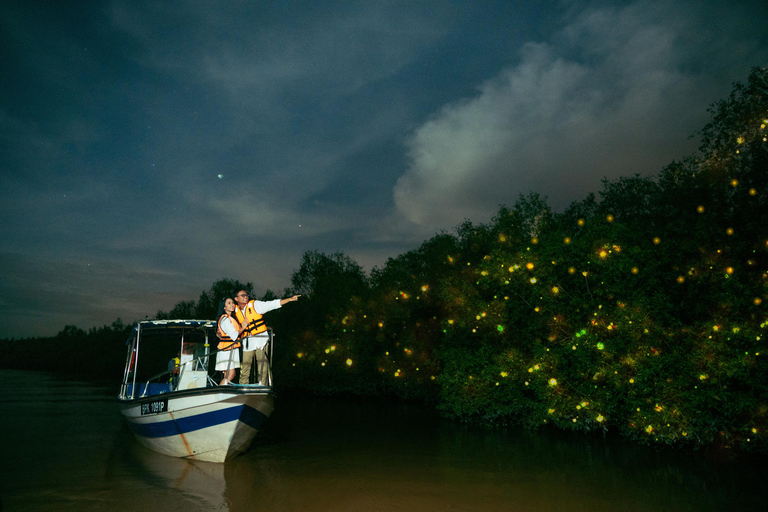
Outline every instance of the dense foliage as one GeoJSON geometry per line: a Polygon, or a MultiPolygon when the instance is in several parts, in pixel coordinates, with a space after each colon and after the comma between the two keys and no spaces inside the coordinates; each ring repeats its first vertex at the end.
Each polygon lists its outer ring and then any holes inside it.
{"type": "MultiPolygon", "coordinates": [[[[278,387],[369,395],[391,395],[434,400],[443,414],[460,420],[589,431],[613,430],[638,441],[677,445],[721,445],[768,450],[768,369],[766,339],[768,328],[768,70],[754,69],[745,84],[736,84],[730,97],[711,106],[712,121],[702,129],[699,153],[668,165],[655,177],[632,176],[604,182],[602,190],[556,214],[538,194],[522,197],[511,207],[502,207],[488,225],[462,224],[454,234],[442,233],[366,274],[347,255],[306,252],[286,294],[302,293],[303,299],[268,314],[267,321],[276,331],[275,375],[278,387]]],[[[253,285],[222,279],[196,301],[182,302],[159,318],[213,318],[218,299],[253,285]]],[[[56,338],[87,339],[68,346],[94,346],[100,331],[85,333],[68,326],[56,338]]],[[[112,325],[111,331],[125,335],[124,325],[112,325]]]]}
{"type": "MultiPolygon", "coordinates": [[[[711,106],[712,122],[703,127],[700,154],[670,164],[654,177],[633,176],[603,183],[603,189],[557,214],[536,194],[520,198],[512,208],[502,208],[488,225],[462,224],[455,235],[439,234],[417,249],[392,259],[371,273],[368,288],[342,295],[348,302],[344,308],[338,301],[324,311],[324,326],[313,322],[310,335],[291,335],[292,352],[279,359],[281,379],[316,390],[347,390],[435,398],[444,414],[461,420],[590,431],[612,429],[641,442],[698,445],[715,443],[765,450],[768,425],[768,373],[766,333],[768,326],[768,143],[768,71],[754,69],[746,85],[736,84],[730,98],[711,106]]],[[[311,292],[332,296],[333,284],[318,285],[311,292]]],[[[301,314],[291,317],[302,325],[301,314]]]]}

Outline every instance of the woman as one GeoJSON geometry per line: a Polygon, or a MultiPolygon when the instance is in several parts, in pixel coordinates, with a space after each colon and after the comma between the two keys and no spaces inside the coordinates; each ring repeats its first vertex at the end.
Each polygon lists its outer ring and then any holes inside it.
{"type": "Polygon", "coordinates": [[[241,344],[236,341],[245,328],[245,325],[241,326],[233,313],[235,309],[235,304],[232,298],[228,298],[221,301],[218,314],[217,336],[220,340],[217,347],[219,351],[217,355],[215,369],[224,372],[224,377],[219,385],[224,385],[228,384],[235,378],[236,368],[240,368],[239,348],[241,344]]]}

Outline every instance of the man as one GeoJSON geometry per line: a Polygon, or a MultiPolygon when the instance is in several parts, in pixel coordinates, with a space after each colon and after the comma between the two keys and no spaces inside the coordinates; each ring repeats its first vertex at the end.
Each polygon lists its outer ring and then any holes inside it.
{"type": "Polygon", "coordinates": [[[255,357],[256,358],[258,381],[260,385],[269,385],[269,368],[265,350],[269,339],[266,326],[262,315],[269,311],[276,309],[289,302],[297,301],[300,295],[295,295],[289,298],[269,301],[248,300],[249,296],[244,290],[240,290],[235,297],[236,307],[234,312],[238,321],[247,325],[240,338],[243,346],[243,354],[241,365],[240,384],[249,384],[251,369],[255,357]]]}

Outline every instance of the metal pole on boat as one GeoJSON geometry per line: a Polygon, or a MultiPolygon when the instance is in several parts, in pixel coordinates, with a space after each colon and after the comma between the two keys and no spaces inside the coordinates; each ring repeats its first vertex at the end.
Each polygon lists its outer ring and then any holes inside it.
{"type": "Polygon", "coordinates": [[[133,353],[135,340],[131,332],[130,343],[128,346],[128,350],[126,362],[124,370],[124,374],[121,387],[120,393],[120,397],[125,397],[127,389],[128,381],[133,361],[133,353]]]}
{"type": "Polygon", "coordinates": [[[172,388],[177,389],[183,375],[184,371],[186,365],[181,363],[184,352],[185,330],[186,329],[182,329],[181,338],[181,345],[178,352],[179,356],[179,361],[178,372],[175,382],[173,380],[173,370],[170,377],[172,384],[172,388]]]}
{"type": "Polygon", "coordinates": [[[270,346],[268,360],[268,377],[269,385],[272,386],[272,365],[273,355],[274,343],[273,338],[274,340],[274,334],[271,328],[268,329],[270,346]]]}
{"type": "Polygon", "coordinates": [[[204,334],[205,338],[204,349],[205,353],[204,366],[206,370],[207,372],[209,368],[209,357],[210,348],[208,336],[208,329],[204,329],[204,334]]]}
{"type": "Polygon", "coordinates": [[[134,344],[135,348],[134,356],[134,369],[133,380],[131,390],[131,399],[133,399],[135,395],[136,387],[136,379],[138,372],[139,343],[141,331],[141,324],[140,321],[137,325],[137,329],[136,336],[134,344]]]}

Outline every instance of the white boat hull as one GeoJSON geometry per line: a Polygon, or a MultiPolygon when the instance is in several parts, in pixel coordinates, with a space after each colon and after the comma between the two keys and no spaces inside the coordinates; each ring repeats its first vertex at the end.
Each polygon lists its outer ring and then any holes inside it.
{"type": "Polygon", "coordinates": [[[274,394],[270,387],[254,386],[222,386],[166,393],[133,399],[119,399],[121,411],[139,442],[157,452],[172,456],[214,462],[223,462],[247,450],[264,420],[268,418],[274,408],[274,394]]]}

